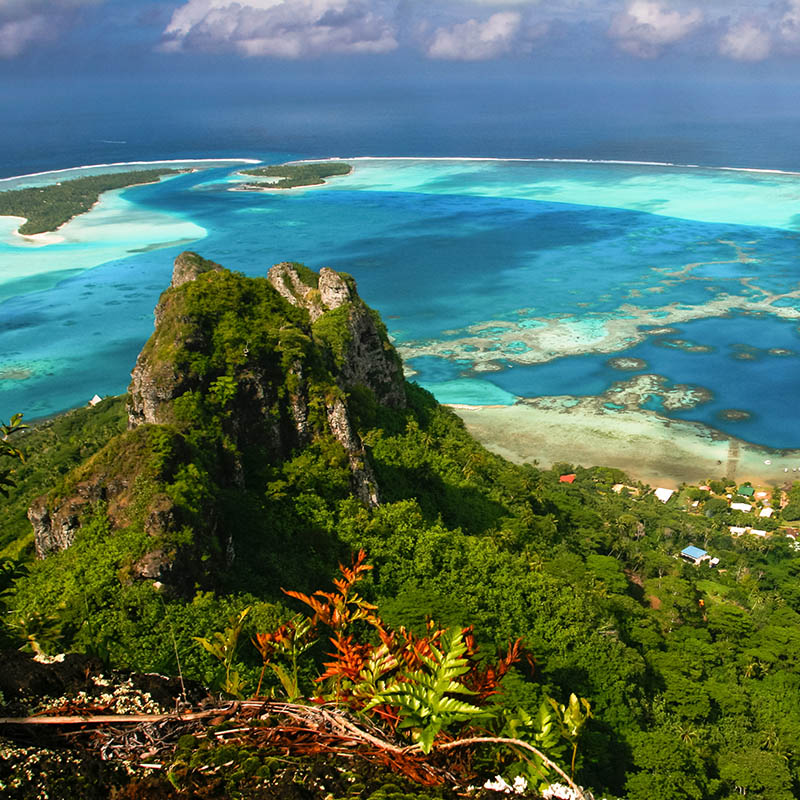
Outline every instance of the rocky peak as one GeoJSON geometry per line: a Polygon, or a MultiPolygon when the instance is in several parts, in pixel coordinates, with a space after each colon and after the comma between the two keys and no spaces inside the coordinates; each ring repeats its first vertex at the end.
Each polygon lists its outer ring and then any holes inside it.
{"type": "Polygon", "coordinates": [[[284,262],[271,268],[268,274],[269,282],[288,302],[307,311],[315,330],[322,331],[324,319],[328,313],[342,309],[344,313],[343,349],[336,356],[339,368],[337,383],[347,392],[360,384],[372,390],[379,402],[394,407],[405,407],[404,377],[400,360],[390,343],[384,327],[377,315],[371,311],[359,296],[352,278],[324,266],[317,275],[301,265],[284,262]]]}
{"type": "Polygon", "coordinates": [[[326,310],[322,304],[318,289],[318,277],[306,269],[305,281],[300,274],[300,265],[289,262],[282,262],[271,267],[268,273],[268,280],[278,293],[291,304],[304,309],[308,311],[311,322],[315,322],[326,310]]]}
{"type": "Polygon", "coordinates": [[[134,576],[176,585],[178,574],[188,586],[217,566],[192,564],[198,553],[169,545],[181,530],[192,529],[195,541],[216,542],[211,549],[233,559],[236,538],[212,497],[263,489],[262,465],[276,466],[302,449],[332,436],[346,452],[353,494],[369,507],[379,504],[379,488],[365,447],[353,422],[349,396],[355,389],[371,391],[378,403],[400,409],[406,402],[402,365],[377,314],[360,299],[353,278],[324,267],[318,274],[298,264],[282,263],[269,270],[268,278],[247,278],[191,253],[182,253],[175,261],[171,284],[157,304],[155,331],[138,356],[129,389],[128,431],[106,455],[82,467],[63,492],[39,498],[29,510],[39,557],[70,547],[79,531],[82,517],[99,502],[107,511],[111,531],[134,524],[154,539],[152,549],[132,567],[134,576]],[[203,481],[208,506],[183,508],[181,498],[191,496],[168,489],[172,481],[203,481]],[[149,476],[161,469],[153,495],[142,501],[141,487],[156,484],[138,479],[142,469],[149,476]],[[204,447],[205,477],[193,470],[200,446],[204,447]]]}
{"type": "Polygon", "coordinates": [[[320,271],[319,276],[319,290],[321,299],[324,306],[328,309],[333,310],[354,299],[355,291],[351,292],[350,288],[341,275],[328,268],[323,267],[320,271]]]}
{"type": "Polygon", "coordinates": [[[204,259],[195,253],[189,251],[185,251],[178,256],[174,261],[172,278],[170,288],[176,288],[184,284],[194,280],[202,274],[211,271],[221,271],[222,267],[214,262],[204,259]]]}

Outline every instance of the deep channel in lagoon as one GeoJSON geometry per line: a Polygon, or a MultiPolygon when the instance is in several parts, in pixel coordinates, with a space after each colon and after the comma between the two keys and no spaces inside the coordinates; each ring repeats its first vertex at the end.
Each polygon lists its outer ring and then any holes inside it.
{"type": "MultiPolygon", "coordinates": [[[[14,250],[14,274],[0,272],[0,292],[6,291],[0,322],[0,418],[22,409],[31,419],[83,404],[92,396],[124,392],[136,355],[152,329],[152,309],[170,277],[173,258],[186,248],[250,275],[263,275],[274,262],[292,260],[353,273],[363,299],[379,310],[415,379],[445,402],[493,406],[513,403],[517,397],[605,395],[616,383],[640,374],[662,375],[666,386],[691,385],[707,390],[707,398],[690,408],[666,408],[655,395],[645,406],[667,416],[694,420],[749,441],[777,448],[800,447],[800,424],[790,404],[798,388],[798,233],[800,178],[794,175],[648,165],[440,160],[354,160],[355,172],[324,187],[283,193],[235,191],[235,168],[220,167],[121,192],[74,222],[85,232],[95,226],[97,239],[14,250]],[[115,246],[114,228],[102,220],[120,202],[135,207],[137,228],[117,237],[118,251],[93,269],[84,269],[92,252],[115,246]],[[647,368],[633,371],[613,367],[615,357],[643,361],[647,368]],[[147,236],[148,219],[160,221],[147,236]]],[[[15,246],[5,236],[0,261],[15,246]]]]}

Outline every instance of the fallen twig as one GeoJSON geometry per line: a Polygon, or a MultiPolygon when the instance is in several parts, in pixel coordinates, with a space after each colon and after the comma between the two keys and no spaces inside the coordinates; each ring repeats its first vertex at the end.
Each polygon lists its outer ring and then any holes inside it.
{"type": "Polygon", "coordinates": [[[554,762],[548,758],[539,750],[525,741],[512,738],[500,737],[473,737],[465,739],[456,740],[436,746],[437,751],[442,751],[475,744],[503,744],[516,747],[530,751],[547,766],[555,771],[560,777],[564,779],[577,796],[578,800],[588,800],[580,787],[554,762]]]}
{"type": "Polygon", "coordinates": [[[0,718],[0,726],[5,725],[84,725],[88,723],[99,725],[110,724],[131,724],[152,723],[167,720],[188,721],[222,715],[229,713],[235,713],[236,704],[230,707],[214,709],[201,712],[156,714],[104,715],[38,716],[0,718]]]}

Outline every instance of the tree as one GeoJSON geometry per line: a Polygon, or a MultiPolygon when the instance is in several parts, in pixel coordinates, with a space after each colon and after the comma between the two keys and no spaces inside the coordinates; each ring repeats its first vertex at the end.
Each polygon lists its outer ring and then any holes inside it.
{"type": "MultiPolygon", "coordinates": [[[[24,457],[21,451],[12,445],[8,440],[11,435],[20,430],[29,427],[21,422],[23,414],[17,413],[12,416],[8,424],[0,424],[0,456],[8,457],[20,461],[24,461],[24,457]]],[[[10,468],[0,468],[0,494],[7,496],[9,487],[10,488],[16,485],[10,476],[12,471],[10,468]]]]}
{"type": "Polygon", "coordinates": [[[632,800],[700,800],[704,793],[702,787],[705,771],[703,763],[691,744],[687,743],[671,730],[662,729],[649,733],[641,733],[633,737],[632,743],[633,757],[638,771],[629,777],[626,786],[627,796],[632,800]]]}
{"type": "Polygon", "coordinates": [[[738,749],[719,755],[719,775],[731,788],[730,796],[745,796],[767,800],[791,800],[794,796],[791,775],[784,759],[778,754],[753,748],[738,749]]]}

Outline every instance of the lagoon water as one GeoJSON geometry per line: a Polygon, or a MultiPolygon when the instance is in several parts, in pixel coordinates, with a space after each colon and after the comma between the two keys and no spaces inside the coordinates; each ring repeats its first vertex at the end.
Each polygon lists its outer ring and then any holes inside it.
{"type": "Polygon", "coordinates": [[[282,193],[230,191],[240,180],[233,165],[215,167],[112,194],[43,243],[21,241],[6,219],[0,228],[0,419],[22,408],[31,419],[82,404],[92,396],[124,392],[136,355],[152,329],[152,309],[169,280],[173,257],[186,248],[250,275],[262,275],[276,262],[288,259],[353,273],[363,297],[380,311],[414,378],[445,402],[502,405],[537,396],[609,398],[644,374],[661,376],[661,389],[640,397],[640,406],[670,417],[694,421],[771,448],[800,448],[800,418],[794,411],[800,386],[800,175],[664,165],[531,160],[356,159],[354,173],[324,187],[282,193]]]}

